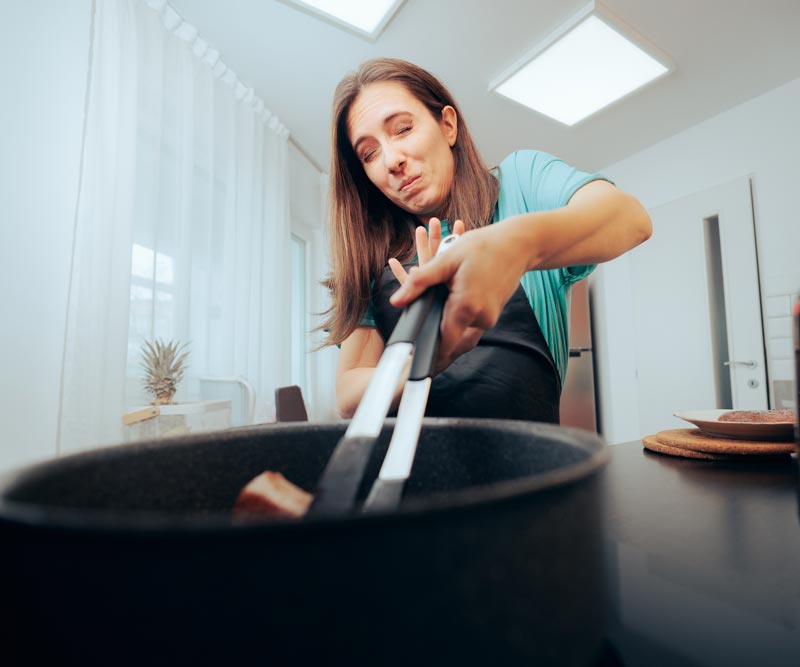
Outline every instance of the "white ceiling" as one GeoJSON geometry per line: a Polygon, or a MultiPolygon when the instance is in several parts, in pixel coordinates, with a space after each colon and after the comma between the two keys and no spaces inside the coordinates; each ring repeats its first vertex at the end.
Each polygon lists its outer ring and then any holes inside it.
{"type": "Polygon", "coordinates": [[[300,145],[327,171],[332,94],[340,78],[371,57],[397,57],[412,61],[439,76],[455,96],[487,163],[495,164],[516,148],[535,148],[548,151],[585,170],[597,170],[710,117],[800,76],[800,0],[608,0],[603,4],[671,58],[677,69],[657,82],[596,114],[576,127],[568,128],[488,91],[489,84],[554,29],[584,6],[586,0],[406,0],[377,41],[371,42],[275,0],[169,0],[174,9],[220,52],[224,61],[263,98],[269,109],[278,115],[300,145]]]}

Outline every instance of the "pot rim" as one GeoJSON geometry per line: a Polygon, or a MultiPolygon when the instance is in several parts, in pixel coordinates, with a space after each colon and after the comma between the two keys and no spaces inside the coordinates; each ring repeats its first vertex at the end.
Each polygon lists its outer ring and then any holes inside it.
{"type": "MultiPolygon", "coordinates": [[[[259,433],[316,431],[334,428],[344,434],[347,421],[272,423],[133,443],[113,444],[35,463],[0,475],[0,530],[4,524],[30,529],[77,534],[153,537],[173,536],[242,535],[267,532],[275,533],[300,531],[381,524],[474,509],[514,501],[541,491],[560,489],[598,472],[609,462],[609,448],[599,435],[583,430],[546,423],[509,420],[454,418],[424,418],[423,429],[479,428],[505,432],[513,431],[545,436],[590,453],[585,460],[546,472],[452,491],[427,494],[423,497],[410,498],[395,510],[364,513],[354,512],[339,516],[325,516],[306,519],[253,519],[232,521],[229,513],[199,514],[176,514],[142,511],[125,512],[101,510],[81,510],[48,507],[6,499],[5,493],[17,485],[48,473],[54,467],[82,466],[93,459],[122,456],[138,450],[187,447],[197,444],[220,443],[259,433]]],[[[395,419],[385,420],[384,429],[393,426],[395,419]]]]}

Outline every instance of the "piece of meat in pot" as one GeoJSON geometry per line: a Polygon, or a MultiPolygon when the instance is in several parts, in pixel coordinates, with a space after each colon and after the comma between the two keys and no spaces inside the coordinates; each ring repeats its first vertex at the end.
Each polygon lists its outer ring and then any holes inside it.
{"type": "Polygon", "coordinates": [[[719,417],[718,422],[724,422],[755,423],[793,423],[795,420],[795,414],[793,410],[789,409],[775,409],[771,410],[737,410],[725,413],[719,417]]]}
{"type": "Polygon", "coordinates": [[[265,471],[253,479],[243,488],[238,497],[233,510],[235,518],[299,518],[304,516],[314,497],[289,481],[281,473],[270,471],[265,471]]]}

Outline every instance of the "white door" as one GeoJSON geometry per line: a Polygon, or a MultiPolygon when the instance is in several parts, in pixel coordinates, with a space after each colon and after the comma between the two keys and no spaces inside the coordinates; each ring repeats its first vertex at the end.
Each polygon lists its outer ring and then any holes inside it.
{"type": "Polygon", "coordinates": [[[757,258],[749,178],[744,177],[658,207],[650,212],[654,227],[652,239],[630,253],[639,398],[639,421],[642,435],[664,429],[690,426],[671,415],[677,411],[721,408],[766,409],[768,405],[757,258]]]}

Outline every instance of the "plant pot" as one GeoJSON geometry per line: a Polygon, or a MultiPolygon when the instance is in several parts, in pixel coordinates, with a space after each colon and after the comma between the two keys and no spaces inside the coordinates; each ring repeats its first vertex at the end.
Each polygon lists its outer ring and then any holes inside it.
{"type": "Polygon", "coordinates": [[[156,406],[147,406],[136,408],[124,417],[123,435],[126,442],[155,439],[225,429],[231,427],[231,412],[232,408],[230,400],[207,400],[156,406]]]}

